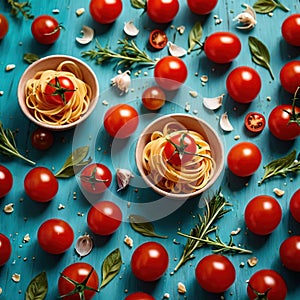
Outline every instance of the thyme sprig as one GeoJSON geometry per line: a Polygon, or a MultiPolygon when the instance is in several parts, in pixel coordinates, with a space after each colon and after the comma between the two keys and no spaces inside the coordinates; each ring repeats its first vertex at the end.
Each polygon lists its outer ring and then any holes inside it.
{"type": "MultiPolygon", "coordinates": [[[[225,208],[232,205],[228,202],[226,200],[219,190],[213,197],[210,201],[206,200],[206,210],[202,216],[198,213],[199,223],[190,231],[190,235],[194,238],[188,238],[184,249],[181,257],[178,263],[174,269],[175,272],[184,264],[189,260],[194,259],[194,251],[198,249],[206,244],[205,240],[209,234],[217,231],[217,227],[212,224],[224,215],[231,210],[225,208]]],[[[179,231],[178,234],[182,234],[179,231]]]]}
{"type": "Polygon", "coordinates": [[[95,60],[99,65],[106,61],[110,61],[114,59],[118,61],[117,65],[124,65],[127,67],[133,67],[138,64],[153,65],[157,62],[151,58],[146,52],[140,49],[137,45],[134,40],[121,39],[117,41],[120,46],[119,49],[115,51],[111,50],[109,46],[102,47],[100,43],[96,40],[96,48],[88,51],[82,52],[82,57],[89,57],[90,59],[95,60]]]}
{"type": "Polygon", "coordinates": [[[11,7],[11,14],[16,17],[20,12],[26,19],[33,19],[34,17],[31,13],[31,3],[28,1],[20,2],[11,0],[7,0],[7,2],[11,7]]]}
{"type": "Polygon", "coordinates": [[[0,121],[0,153],[4,155],[9,157],[14,156],[24,160],[25,161],[35,166],[35,162],[32,161],[24,156],[18,151],[13,133],[10,129],[4,129],[2,124],[0,121]]]}

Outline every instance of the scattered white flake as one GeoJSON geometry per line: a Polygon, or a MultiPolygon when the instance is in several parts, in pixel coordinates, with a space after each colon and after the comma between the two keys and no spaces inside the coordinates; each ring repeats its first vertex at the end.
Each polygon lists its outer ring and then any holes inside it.
{"type": "Polygon", "coordinates": [[[240,139],[240,135],[235,135],[234,138],[234,140],[239,140],[240,139]]]}
{"type": "Polygon", "coordinates": [[[126,22],[124,23],[124,27],[123,29],[125,33],[129,36],[133,37],[138,35],[139,31],[139,29],[137,29],[133,22],[134,21],[128,21],[130,22],[126,22]]]}
{"type": "Polygon", "coordinates": [[[177,31],[182,35],[183,34],[185,30],[185,26],[181,25],[182,26],[177,27],[177,31]]]}
{"type": "Polygon", "coordinates": [[[1,295],[3,291],[1,287],[0,288],[0,295],[1,295]]]}
{"type": "Polygon", "coordinates": [[[58,211],[59,210],[65,209],[65,205],[64,205],[60,203],[58,207],[58,211]]]}
{"type": "Polygon", "coordinates": [[[145,75],[143,76],[148,76],[148,72],[145,71],[143,74],[145,75]]]}
{"type": "Polygon", "coordinates": [[[0,92],[0,96],[3,96],[4,95],[4,91],[1,90],[0,92]]]}
{"type": "Polygon", "coordinates": [[[213,19],[218,19],[220,17],[217,15],[212,16],[215,18],[213,19]]]}
{"type": "Polygon", "coordinates": [[[170,294],[169,293],[165,293],[163,296],[164,299],[169,299],[170,298],[170,294]]]}
{"type": "Polygon", "coordinates": [[[94,36],[94,29],[88,26],[84,25],[83,26],[81,31],[82,35],[81,37],[76,37],[76,41],[81,44],[87,44],[91,42],[93,40],[94,36]]]}
{"type": "Polygon", "coordinates": [[[3,209],[4,212],[8,214],[12,213],[14,210],[13,205],[14,207],[14,203],[10,203],[6,205],[5,205],[3,209]]]}
{"type": "Polygon", "coordinates": [[[15,282],[20,282],[21,278],[21,275],[17,273],[14,273],[12,276],[12,280],[15,282]]]}
{"type": "Polygon", "coordinates": [[[106,106],[110,103],[106,100],[103,100],[102,103],[105,107],[106,106]]]}
{"type": "Polygon", "coordinates": [[[81,212],[77,212],[77,216],[83,217],[84,215],[85,214],[81,212]]]}
{"type": "Polygon", "coordinates": [[[125,235],[124,242],[125,244],[131,248],[133,247],[133,239],[131,238],[127,235],[125,235]]]}
{"type": "Polygon", "coordinates": [[[189,91],[189,93],[192,97],[196,98],[198,95],[199,94],[195,91],[189,91]]]}
{"type": "Polygon", "coordinates": [[[80,16],[85,12],[85,8],[80,8],[76,10],[76,15],[79,16],[80,16]]]}
{"type": "Polygon", "coordinates": [[[202,75],[200,78],[201,82],[205,82],[204,83],[208,82],[208,76],[206,75],[202,75]]]}
{"type": "Polygon", "coordinates": [[[228,132],[233,130],[233,126],[231,124],[229,120],[227,112],[226,112],[222,114],[220,120],[220,125],[221,129],[228,132]]]}
{"type": "Polygon", "coordinates": [[[188,112],[190,111],[190,107],[191,108],[189,103],[187,102],[185,105],[185,111],[188,112]]]}
{"type": "Polygon", "coordinates": [[[273,12],[269,12],[268,15],[269,17],[273,17],[273,12]]]}
{"type": "Polygon", "coordinates": [[[233,231],[232,230],[230,234],[232,235],[236,235],[240,233],[241,229],[242,228],[237,228],[237,229],[233,231]]]}
{"type": "Polygon", "coordinates": [[[58,9],[53,9],[52,12],[54,14],[59,14],[60,12],[60,10],[58,9]]]}
{"type": "Polygon", "coordinates": [[[258,258],[256,257],[252,257],[251,259],[250,257],[247,261],[247,262],[250,267],[254,267],[258,262],[258,258]]]}
{"type": "Polygon", "coordinates": [[[30,240],[30,236],[28,232],[23,238],[23,243],[28,243],[30,240]]]}
{"type": "Polygon", "coordinates": [[[185,285],[181,282],[178,282],[178,284],[177,288],[179,293],[182,294],[186,293],[186,289],[185,285]]]}
{"type": "Polygon", "coordinates": [[[266,99],[267,101],[271,101],[271,96],[267,96],[266,99]]]}
{"type": "Polygon", "coordinates": [[[220,18],[215,20],[215,24],[218,25],[222,23],[223,21],[224,20],[220,18]]]}
{"type": "Polygon", "coordinates": [[[285,193],[285,191],[278,188],[274,188],[273,191],[278,197],[280,197],[284,195],[285,193]]]}
{"type": "Polygon", "coordinates": [[[7,66],[6,64],[5,70],[8,71],[14,70],[13,69],[17,66],[14,64],[8,64],[7,66]]]}
{"type": "Polygon", "coordinates": [[[245,265],[244,261],[243,263],[242,261],[239,266],[241,267],[239,268],[243,268],[245,265]]]}
{"type": "Polygon", "coordinates": [[[193,114],[196,114],[194,115],[198,114],[198,110],[194,109],[193,112],[193,114]]]}

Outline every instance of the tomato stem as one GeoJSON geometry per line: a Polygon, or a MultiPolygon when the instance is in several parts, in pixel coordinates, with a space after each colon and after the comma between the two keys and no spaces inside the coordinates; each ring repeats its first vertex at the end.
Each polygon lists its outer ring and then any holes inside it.
{"type": "Polygon", "coordinates": [[[81,174],[80,178],[83,182],[90,183],[92,187],[93,190],[96,190],[96,183],[104,183],[110,181],[107,179],[100,179],[96,178],[97,167],[96,167],[92,170],[92,174],[90,176],[82,175],[81,174]]]}

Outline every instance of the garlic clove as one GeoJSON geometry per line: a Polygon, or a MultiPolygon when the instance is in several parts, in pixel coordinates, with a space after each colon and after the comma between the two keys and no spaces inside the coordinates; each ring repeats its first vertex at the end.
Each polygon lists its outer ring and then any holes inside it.
{"type": "Polygon", "coordinates": [[[222,130],[227,131],[228,131],[228,132],[233,130],[233,127],[230,122],[228,116],[227,112],[226,112],[222,114],[220,120],[220,126],[222,130]]]}
{"type": "Polygon", "coordinates": [[[92,251],[93,245],[93,241],[91,237],[87,234],[84,235],[79,237],[76,242],[75,246],[75,250],[80,257],[83,257],[87,255],[92,251]]]}
{"type": "Polygon", "coordinates": [[[116,173],[117,177],[117,180],[118,188],[117,192],[121,190],[122,190],[129,185],[131,178],[133,178],[134,177],[130,170],[118,168],[116,173]]]}
{"type": "Polygon", "coordinates": [[[238,21],[238,23],[240,23],[244,26],[237,26],[238,29],[245,30],[255,28],[253,27],[257,24],[256,17],[256,13],[254,9],[249,5],[247,4],[242,5],[246,7],[246,9],[245,10],[234,18],[233,21],[238,21]]]}
{"type": "Polygon", "coordinates": [[[82,37],[76,37],[76,41],[81,44],[87,44],[91,42],[93,40],[94,36],[94,29],[88,26],[84,25],[83,26],[81,32],[83,34],[82,37]]]}
{"type": "Polygon", "coordinates": [[[131,71],[127,70],[126,71],[122,73],[122,72],[113,78],[111,79],[111,83],[114,87],[115,86],[121,91],[120,96],[128,92],[129,88],[131,83],[130,72],[131,71]]]}
{"type": "Polygon", "coordinates": [[[181,57],[187,54],[187,51],[183,48],[169,41],[168,40],[167,46],[168,44],[168,49],[170,54],[175,57],[181,57]]]}
{"type": "Polygon", "coordinates": [[[139,31],[139,29],[137,29],[133,22],[134,21],[129,21],[124,24],[124,28],[123,29],[125,33],[129,36],[132,36],[133,37],[138,35],[139,31]]]}
{"type": "Polygon", "coordinates": [[[221,95],[216,97],[210,98],[204,97],[203,100],[203,104],[207,109],[211,110],[215,110],[222,106],[223,98],[224,98],[224,94],[221,95]]]}

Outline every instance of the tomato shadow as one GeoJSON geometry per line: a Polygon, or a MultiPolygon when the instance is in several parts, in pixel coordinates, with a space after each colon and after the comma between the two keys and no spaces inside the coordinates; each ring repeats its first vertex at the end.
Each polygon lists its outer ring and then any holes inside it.
{"type": "Polygon", "coordinates": [[[240,177],[234,174],[228,169],[226,169],[225,172],[225,176],[226,180],[228,183],[227,185],[230,190],[233,191],[239,191],[244,189],[252,179],[252,176],[242,177],[240,177]]]}
{"type": "Polygon", "coordinates": [[[280,41],[279,46],[281,58],[287,62],[293,59],[294,59],[298,58],[300,51],[300,47],[293,46],[289,44],[282,38],[280,41]]]}
{"type": "Polygon", "coordinates": [[[295,149],[294,144],[295,146],[295,140],[288,141],[284,141],[274,137],[270,131],[268,131],[268,138],[267,138],[269,145],[269,149],[271,149],[273,154],[277,153],[283,156],[285,156],[293,150],[295,149]]]}

